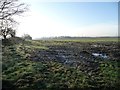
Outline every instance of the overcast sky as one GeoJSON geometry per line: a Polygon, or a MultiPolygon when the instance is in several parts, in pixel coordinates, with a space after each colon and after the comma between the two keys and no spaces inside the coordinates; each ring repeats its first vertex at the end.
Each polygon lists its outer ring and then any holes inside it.
{"type": "Polygon", "coordinates": [[[29,34],[34,38],[61,36],[117,36],[118,32],[118,3],[116,2],[42,2],[38,0],[32,0],[26,1],[28,0],[24,0],[21,2],[26,2],[29,6],[29,11],[23,16],[25,17],[19,17],[18,19],[20,23],[20,24],[17,31],[17,35],[20,36],[24,34],[29,34]]]}

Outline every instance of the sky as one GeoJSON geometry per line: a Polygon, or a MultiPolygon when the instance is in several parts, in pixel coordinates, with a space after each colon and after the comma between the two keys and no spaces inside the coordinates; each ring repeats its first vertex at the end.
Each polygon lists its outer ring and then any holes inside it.
{"type": "Polygon", "coordinates": [[[37,38],[46,37],[65,36],[74,36],[85,37],[90,36],[90,37],[109,36],[117,36],[118,34],[118,3],[116,2],[77,2],[79,1],[73,2],[68,1],[64,2],[55,2],[55,0],[52,2],[45,2],[37,0],[25,0],[21,1],[24,2],[29,5],[29,9],[28,12],[25,13],[23,17],[21,17],[17,18],[20,24],[19,24],[17,32],[17,36],[22,36],[23,34],[27,34],[31,35],[34,39],[37,38]]]}

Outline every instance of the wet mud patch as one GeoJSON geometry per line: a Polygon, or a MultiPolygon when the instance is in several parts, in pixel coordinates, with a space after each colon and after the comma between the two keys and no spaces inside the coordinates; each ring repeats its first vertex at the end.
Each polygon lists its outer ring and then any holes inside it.
{"type": "Polygon", "coordinates": [[[91,73],[93,74],[95,72],[99,71],[99,61],[102,60],[116,60],[120,59],[117,57],[120,56],[119,50],[117,46],[117,42],[116,44],[111,42],[112,43],[86,43],[72,42],[70,43],[66,43],[63,45],[54,45],[46,46],[50,49],[46,50],[38,50],[33,53],[30,57],[31,60],[38,61],[43,61],[41,62],[46,61],[56,61],[63,64],[63,65],[73,67],[79,67],[80,70],[87,73],[91,73]]]}

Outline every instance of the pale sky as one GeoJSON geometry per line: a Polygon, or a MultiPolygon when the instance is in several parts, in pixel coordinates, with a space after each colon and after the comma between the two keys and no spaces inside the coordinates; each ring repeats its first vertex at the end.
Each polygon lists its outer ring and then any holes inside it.
{"type": "Polygon", "coordinates": [[[32,0],[26,1],[28,0],[24,0],[21,2],[26,2],[29,6],[29,11],[23,15],[25,16],[17,18],[20,23],[19,27],[18,25],[17,36],[21,36],[24,34],[30,34],[34,39],[37,38],[45,37],[64,36],[93,36],[117,36],[118,34],[118,3],[116,2],[74,2],[68,2],[70,1],[64,2],[42,2],[38,0],[32,0]]]}

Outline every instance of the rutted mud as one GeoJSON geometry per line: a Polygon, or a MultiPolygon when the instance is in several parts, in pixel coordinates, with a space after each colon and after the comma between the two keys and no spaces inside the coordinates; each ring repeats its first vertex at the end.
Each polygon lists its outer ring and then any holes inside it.
{"type": "Polygon", "coordinates": [[[99,64],[99,61],[102,60],[118,60],[120,55],[120,52],[117,46],[117,43],[112,43],[114,42],[108,43],[82,43],[76,42],[72,42],[70,43],[66,43],[63,45],[51,46],[51,45],[46,47],[50,48],[47,50],[39,50],[33,53],[31,57],[30,58],[35,61],[48,61],[52,60],[57,61],[64,64],[64,65],[78,67],[83,71],[87,72],[88,73],[92,71],[94,71],[94,72],[100,68],[98,68],[99,64]]]}

